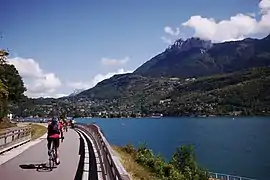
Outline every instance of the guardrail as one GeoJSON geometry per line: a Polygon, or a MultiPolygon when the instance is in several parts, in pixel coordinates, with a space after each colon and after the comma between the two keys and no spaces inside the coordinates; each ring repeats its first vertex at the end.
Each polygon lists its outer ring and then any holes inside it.
{"type": "Polygon", "coordinates": [[[94,124],[88,125],[81,125],[77,124],[76,127],[87,130],[90,134],[92,137],[94,142],[93,146],[95,146],[97,150],[100,157],[101,162],[99,163],[103,166],[100,168],[104,171],[103,174],[103,178],[107,180],[112,180],[110,179],[119,180],[131,180],[130,176],[124,168],[120,161],[118,156],[115,153],[111,147],[106,139],[98,126],[94,124]]]}
{"type": "Polygon", "coordinates": [[[255,180],[257,179],[253,179],[244,177],[236,176],[225,174],[211,172],[209,173],[211,178],[213,178],[221,180],[255,180]]]}
{"type": "Polygon", "coordinates": [[[19,127],[13,128],[0,132],[0,154],[21,144],[27,142],[31,140],[31,126],[25,126],[23,127],[19,127]]]}
{"type": "MultiPolygon", "coordinates": [[[[76,127],[82,129],[87,132],[92,138],[94,142],[93,146],[95,146],[97,150],[100,157],[101,162],[99,163],[103,166],[101,168],[103,172],[103,178],[107,180],[112,180],[110,179],[119,180],[131,180],[131,179],[129,175],[124,168],[121,163],[118,156],[116,155],[114,151],[109,144],[101,130],[98,126],[94,124],[88,125],[77,124],[76,127]]],[[[231,175],[219,173],[209,172],[210,178],[216,179],[219,180],[257,180],[255,179],[231,175]]]]}

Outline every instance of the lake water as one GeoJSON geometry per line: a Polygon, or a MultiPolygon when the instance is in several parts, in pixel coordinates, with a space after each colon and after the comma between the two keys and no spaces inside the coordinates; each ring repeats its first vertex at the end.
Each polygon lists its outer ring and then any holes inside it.
{"type": "Polygon", "coordinates": [[[260,180],[270,180],[270,118],[262,117],[234,117],[236,118],[228,117],[221,118],[219,117],[211,117],[209,118],[163,118],[159,119],[153,118],[142,118],[134,119],[130,118],[122,119],[103,119],[99,118],[83,119],[77,119],[76,122],[86,123],[90,123],[94,122],[101,127],[104,132],[106,137],[110,144],[123,145],[130,143],[136,146],[145,141],[151,149],[156,153],[161,153],[168,161],[176,148],[180,145],[193,144],[195,149],[198,161],[201,165],[210,171],[235,175],[243,176],[260,180]]]}

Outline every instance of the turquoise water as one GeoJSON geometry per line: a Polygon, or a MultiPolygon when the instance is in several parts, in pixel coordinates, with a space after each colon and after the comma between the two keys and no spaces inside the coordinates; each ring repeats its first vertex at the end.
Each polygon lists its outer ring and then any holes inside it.
{"type": "Polygon", "coordinates": [[[156,153],[161,153],[166,159],[170,159],[171,155],[179,145],[191,144],[194,145],[198,161],[203,166],[211,171],[216,172],[255,178],[259,180],[270,180],[270,118],[260,117],[237,117],[234,119],[230,117],[223,118],[217,117],[209,118],[164,118],[158,119],[152,118],[128,119],[101,119],[97,118],[87,119],[77,119],[77,122],[86,123],[90,123],[94,122],[99,125],[104,132],[106,137],[111,144],[120,145],[131,143],[136,146],[141,142],[146,142],[151,149],[156,153]]]}

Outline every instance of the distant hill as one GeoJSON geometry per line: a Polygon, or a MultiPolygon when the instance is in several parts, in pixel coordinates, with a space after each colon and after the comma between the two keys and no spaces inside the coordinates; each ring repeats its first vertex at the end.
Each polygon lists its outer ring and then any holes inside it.
{"type": "Polygon", "coordinates": [[[111,78],[98,83],[94,88],[84,91],[73,97],[66,97],[58,99],[30,99],[20,103],[21,108],[14,107],[13,113],[25,115],[47,114],[51,114],[51,110],[57,108],[59,112],[66,113],[70,116],[78,115],[77,116],[88,115],[94,112],[100,112],[105,111],[115,113],[124,113],[140,112],[144,114],[160,113],[171,116],[192,115],[226,115],[230,114],[251,115],[270,115],[270,67],[256,68],[226,74],[209,76],[196,78],[162,78],[144,77],[140,75],[132,74],[116,75],[111,78]]]}
{"type": "Polygon", "coordinates": [[[74,92],[69,95],[68,96],[68,97],[72,97],[75,96],[80,93],[84,91],[84,89],[76,89],[73,91],[74,92]]]}
{"type": "Polygon", "coordinates": [[[168,80],[164,79],[158,78],[143,77],[143,76],[130,73],[130,74],[115,75],[109,79],[107,79],[97,84],[95,87],[82,92],[75,96],[78,98],[86,98],[90,100],[111,100],[120,98],[125,96],[129,97],[133,97],[137,96],[139,98],[143,98],[143,93],[149,89],[154,88],[156,88],[157,92],[157,93],[161,93],[159,88],[163,88],[164,92],[168,87],[163,84],[168,80]]]}
{"type": "Polygon", "coordinates": [[[162,109],[169,114],[175,114],[177,115],[194,113],[195,114],[210,114],[221,115],[228,114],[228,112],[237,112],[243,115],[257,115],[270,114],[270,68],[255,68],[248,70],[231,73],[223,75],[218,75],[200,78],[193,82],[183,85],[179,85],[168,95],[172,100],[170,104],[170,108],[156,107],[162,109]]]}
{"type": "Polygon", "coordinates": [[[209,41],[205,41],[198,38],[191,38],[184,41],[180,39],[175,42],[175,43],[160,54],[154,57],[135,70],[134,74],[143,75],[141,76],[159,77],[163,76],[168,77],[194,77],[207,76],[216,74],[229,73],[254,67],[264,67],[270,65],[270,35],[262,39],[250,39],[250,38],[239,41],[235,41],[213,44],[209,41]]]}
{"type": "Polygon", "coordinates": [[[220,115],[228,114],[230,112],[238,111],[242,114],[249,115],[270,113],[270,68],[266,67],[264,68],[255,68],[222,75],[218,75],[203,77],[196,79],[189,78],[185,79],[177,78],[159,78],[145,77],[133,74],[117,75],[100,83],[95,87],[79,94],[76,98],[84,98],[102,101],[107,100],[107,103],[102,104],[102,108],[107,110],[134,111],[141,111],[149,113],[160,112],[169,115],[188,115],[192,114],[197,115],[207,114],[220,115]]]}

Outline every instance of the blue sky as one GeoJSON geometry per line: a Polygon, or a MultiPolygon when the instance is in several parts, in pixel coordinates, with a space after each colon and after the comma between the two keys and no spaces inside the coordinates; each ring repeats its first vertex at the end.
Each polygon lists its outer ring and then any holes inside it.
{"type": "Polygon", "coordinates": [[[24,1],[18,0],[2,0],[0,10],[2,19],[0,31],[4,37],[0,43],[0,48],[9,48],[11,55],[10,62],[14,64],[23,77],[28,89],[27,95],[34,97],[43,96],[57,96],[70,93],[77,88],[87,88],[93,86],[97,82],[118,72],[123,72],[135,70],[140,65],[165,49],[169,43],[178,38],[187,38],[194,35],[215,41],[222,41],[238,39],[250,36],[261,36],[269,33],[269,23],[263,17],[269,18],[269,0],[263,0],[264,4],[257,0],[228,0],[224,1],[214,0],[190,0],[186,1],[178,0],[162,0],[152,1],[148,0],[120,1],[101,0],[97,1],[81,0],[74,1],[68,0],[49,0],[45,1],[29,0],[24,1]],[[224,29],[219,22],[225,20],[234,25],[230,33],[226,32],[219,34],[224,29]],[[246,27],[261,27],[260,30],[251,29],[247,32],[246,27]],[[229,19],[232,17],[238,18],[240,21],[229,19]],[[262,9],[267,11],[260,15],[262,9]],[[244,16],[237,16],[240,12],[244,16]],[[209,20],[213,25],[208,25],[209,20]],[[206,29],[210,27],[216,30],[206,29]]]}

